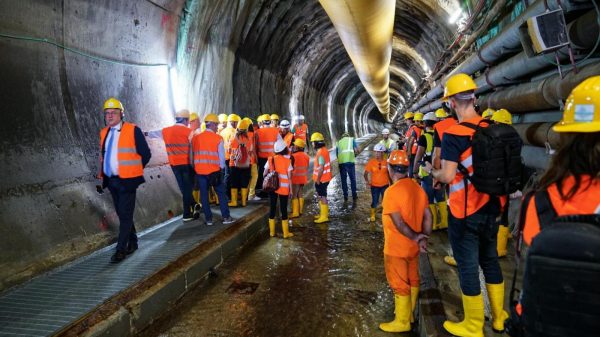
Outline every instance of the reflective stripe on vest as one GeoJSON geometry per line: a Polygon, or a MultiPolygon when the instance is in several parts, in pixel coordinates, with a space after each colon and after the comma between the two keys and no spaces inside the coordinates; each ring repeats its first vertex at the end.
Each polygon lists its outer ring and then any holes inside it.
{"type": "MultiPolygon", "coordinates": [[[[117,157],[119,167],[118,168],[118,176],[121,178],[133,178],[143,176],[143,167],[141,157],[137,152],[135,141],[135,125],[127,122],[123,122],[120,132],[117,157]]],[[[106,127],[100,131],[100,140],[101,152],[106,137],[108,133],[109,127],[106,127]]],[[[103,163],[101,162],[101,168],[103,163]]]]}
{"type": "Polygon", "coordinates": [[[185,126],[177,124],[163,129],[162,133],[165,144],[170,166],[185,165],[189,165],[189,148],[190,150],[189,136],[192,130],[185,126]]]}
{"type": "Polygon", "coordinates": [[[218,150],[219,146],[219,143],[223,141],[222,137],[215,133],[210,131],[206,131],[196,135],[192,139],[192,145],[194,169],[197,174],[206,175],[220,170],[220,163],[218,150]]]}
{"type": "Polygon", "coordinates": [[[257,145],[257,153],[259,158],[266,158],[270,157],[274,155],[274,145],[277,139],[279,133],[277,128],[261,128],[256,131],[257,145]]]}
{"type": "MultiPolygon", "coordinates": [[[[423,160],[431,163],[433,151],[433,136],[432,132],[424,132],[423,135],[426,139],[426,146],[424,154],[423,160]]],[[[420,177],[425,177],[429,175],[428,172],[423,169],[423,166],[419,166],[419,171],[418,173],[420,177]]]]}
{"type": "Polygon", "coordinates": [[[338,143],[338,164],[347,163],[352,163],[355,161],[354,148],[353,146],[354,142],[352,137],[343,137],[338,143]]]}
{"type": "Polygon", "coordinates": [[[294,157],[294,164],[292,172],[292,184],[306,184],[308,181],[308,175],[309,163],[310,159],[308,155],[300,151],[301,152],[296,152],[291,155],[294,157]]]}
{"type": "Polygon", "coordinates": [[[330,158],[328,150],[324,146],[317,151],[315,156],[313,166],[314,166],[312,179],[316,182],[318,177],[318,173],[321,166],[319,165],[318,158],[323,157],[325,161],[323,168],[323,172],[321,178],[321,182],[329,182],[332,178],[330,158]]]}
{"type": "Polygon", "coordinates": [[[296,124],[294,127],[294,132],[295,130],[294,136],[303,140],[306,141],[307,135],[307,124],[303,124],[301,125],[296,124]]]}
{"type": "Polygon", "coordinates": [[[286,196],[290,194],[290,180],[288,174],[288,169],[291,164],[291,159],[285,157],[280,155],[276,155],[270,158],[270,163],[271,169],[277,172],[279,180],[279,188],[274,192],[278,194],[286,196]]]}

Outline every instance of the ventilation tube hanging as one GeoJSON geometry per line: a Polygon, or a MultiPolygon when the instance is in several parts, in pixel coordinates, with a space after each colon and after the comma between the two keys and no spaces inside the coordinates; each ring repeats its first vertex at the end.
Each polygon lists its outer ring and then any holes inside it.
{"type": "Polygon", "coordinates": [[[392,42],[396,0],[319,0],[333,23],[337,31],[363,85],[375,103],[381,113],[389,117],[390,106],[389,91],[389,82],[390,78],[389,69],[392,51],[392,42]]]}

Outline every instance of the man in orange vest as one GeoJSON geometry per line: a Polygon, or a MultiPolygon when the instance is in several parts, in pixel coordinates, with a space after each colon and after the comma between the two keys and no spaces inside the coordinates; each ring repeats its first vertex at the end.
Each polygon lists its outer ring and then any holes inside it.
{"type": "Polygon", "coordinates": [[[116,212],[119,218],[119,232],[115,254],[111,258],[111,263],[117,263],[125,259],[126,255],[134,252],[138,247],[136,231],[133,220],[137,187],[145,182],[142,171],[151,158],[151,153],[142,131],[134,124],[123,121],[124,111],[122,103],[115,98],[110,98],[104,102],[103,108],[106,127],[100,131],[100,150],[101,148],[99,178],[103,179],[102,186],[109,189],[111,193],[116,212]]]}
{"type": "Polygon", "coordinates": [[[313,173],[312,178],[314,182],[316,191],[319,197],[320,214],[316,216],[314,222],[318,224],[321,223],[328,222],[329,211],[327,197],[327,187],[332,178],[331,164],[329,152],[325,144],[324,136],[320,132],[316,132],[311,135],[311,141],[316,151],[313,164],[313,173]]]}
{"type": "Polygon", "coordinates": [[[501,211],[506,201],[505,197],[496,197],[480,192],[464,177],[462,172],[473,174],[472,140],[475,130],[461,123],[478,124],[482,119],[475,110],[475,92],[477,86],[470,76],[460,73],[449,78],[445,87],[444,98],[458,116],[459,124],[452,126],[444,133],[441,150],[441,169],[432,169],[431,163],[426,163],[425,167],[432,175],[435,180],[449,184],[449,198],[448,203],[450,208],[448,234],[450,242],[458,267],[464,313],[464,320],[460,322],[445,321],[443,325],[448,332],[457,336],[483,336],[484,314],[484,302],[480,287],[479,268],[482,267],[492,313],[492,326],[495,331],[504,331],[504,322],[508,315],[503,309],[504,299],[504,284],[497,254],[497,235],[501,211]]]}
{"type": "Polygon", "coordinates": [[[230,114],[227,118],[228,125],[224,129],[219,132],[224,141],[225,153],[226,164],[225,168],[224,175],[226,190],[226,194],[231,201],[231,188],[230,165],[230,154],[229,150],[231,139],[235,137],[237,130],[237,126],[241,119],[239,115],[235,114],[230,114]]]}
{"type": "Polygon", "coordinates": [[[291,151],[291,147],[294,139],[294,135],[290,131],[290,122],[286,119],[282,119],[279,125],[280,135],[285,143],[288,149],[288,151],[291,151]]]}
{"type": "Polygon", "coordinates": [[[409,130],[409,136],[406,145],[406,151],[410,158],[410,162],[411,166],[410,166],[408,171],[409,177],[413,178],[413,174],[414,160],[416,155],[417,147],[417,142],[423,130],[423,120],[424,114],[420,112],[416,112],[413,117],[413,124],[409,130]]]}
{"type": "Polygon", "coordinates": [[[213,187],[217,194],[222,217],[223,217],[223,224],[230,224],[236,221],[230,215],[227,199],[225,192],[225,185],[223,177],[223,171],[225,167],[225,152],[223,138],[217,132],[219,120],[217,116],[213,114],[209,114],[205,116],[206,131],[194,136],[191,142],[191,158],[197,180],[200,190],[201,201],[207,225],[212,227],[213,223],[213,217],[208,198],[209,187],[213,187]]]}
{"type": "Polygon", "coordinates": [[[279,134],[278,128],[270,127],[271,122],[271,118],[269,114],[263,114],[261,120],[263,121],[262,127],[255,131],[255,148],[257,153],[258,169],[258,173],[257,186],[261,191],[256,193],[259,197],[264,198],[268,197],[268,194],[262,191],[263,178],[263,169],[268,159],[268,158],[274,155],[274,145],[277,140],[282,138],[279,134]]]}
{"type": "Polygon", "coordinates": [[[294,135],[295,138],[298,138],[303,140],[307,146],[307,149],[309,144],[307,141],[307,137],[309,130],[308,131],[308,126],[305,122],[305,118],[304,115],[299,115],[298,118],[298,123],[294,125],[291,131],[294,135]]]}
{"type": "Polygon", "coordinates": [[[169,162],[175,177],[183,199],[183,221],[186,222],[193,220],[196,214],[195,209],[195,203],[192,196],[194,173],[190,165],[189,154],[190,145],[189,140],[192,131],[188,126],[190,117],[190,113],[186,108],[177,112],[175,116],[176,122],[174,125],[158,130],[145,132],[145,135],[150,138],[156,138],[164,140],[169,162]]]}

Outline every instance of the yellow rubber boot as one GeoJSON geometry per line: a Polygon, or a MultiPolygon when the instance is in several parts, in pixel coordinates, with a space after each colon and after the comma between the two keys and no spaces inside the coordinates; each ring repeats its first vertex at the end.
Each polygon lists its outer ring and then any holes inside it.
{"type": "Polygon", "coordinates": [[[441,201],[443,202],[438,202],[437,205],[439,212],[440,217],[438,229],[444,229],[448,227],[448,207],[446,201],[441,201]]]}
{"type": "Polygon", "coordinates": [[[247,206],[248,194],[248,189],[246,188],[242,188],[241,191],[241,203],[242,207],[243,207],[247,206]]]}
{"type": "Polygon", "coordinates": [[[436,230],[441,228],[439,227],[438,222],[438,214],[436,205],[435,203],[433,204],[429,204],[429,208],[431,212],[432,216],[432,230],[436,230]]]}
{"type": "Polygon", "coordinates": [[[319,214],[315,215],[314,218],[316,220],[320,218],[321,214],[320,215],[321,211],[321,207],[322,203],[320,199],[318,202],[319,208],[319,214]]]}
{"type": "Polygon", "coordinates": [[[395,318],[392,322],[382,323],[379,326],[380,329],[386,332],[407,332],[411,330],[410,318],[411,316],[411,295],[402,295],[394,294],[395,306],[395,318]]]}
{"type": "Polygon", "coordinates": [[[231,200],[228,204],[229,207],[237,207],[238,205],[238,189],[234,188],[232,188],[231,191],[231,200]]]}
{"type": "Polygon", "coordinates": [[[444,262],[449,265],[452,266],[457,267],[457,263],[454,257],[452,256],[445,256],[444,258],[444,262]]]}
{"type": "Polygon", "coordinates": [[[200,202],[200,191],[198,190],[193,190],[192,195],[194,200],[196,204],[199,204],[200,202]]]}
{"type": "Polygon", "coordinates": [[[292,218],[297,218],[299,215],[299,202],[297,198],[293,198],[295,199],[292,199],[292,212],[289,217],[292,218]]]}
{"type": "Polygon", "coordinates": [[[509,233],[509,229],[508,226],[500,225],[499,228],[497,236],[497,251],[498,257],[503,257],[507,255],[507,246],[509,233]]]}
{"type": "Polygon", "coordinates": [[[288,220],[282,220],[282,224],[283,236],[284,239],[289,238],[294,236],[294,234],[290,232],[289,231],[289,224],[288,220]]]}
{"type": "Polygon", "coordinates": [[[371,208],[370,211],[370,219],[369,217],[370,222],[375,222],[376,220],[375,216],[376,210],[375,208],[371,208]]]}
{"type": "Polygon", "coordinates": [[[319,223],[324,223],[329,221],[328,214],[329,216],[329,211],[328,204],[321,203],[320,208],[320,214],[319,218],[314,221],[314,223],[321,224],[319,223]]]}
{"type": "Polygon", "coordinates": [[[269,223],[270,237],[274,237],[275,235],[275,219],[269,219],[269,223]]]}
{"type": "Polygon", "coordinates": [[[508,313],[503,309],[505,288],[504,287],[504,282],[500,284],[487,284],[486,282],[486,287],[492,313],[492,327],[495,333],[500,333],[504,332],[504,324],[505,320],[509,317],[508,313]]]}
{"type": "Polygon", "coordinates": [[[413,323],[414,323],[414,314],[416,307],[417,302],[419,293],[419,287],[411,287],[411,317],[410,322],[413,323]]]}
{"type": "Polygon", "coordinates": [[[298,198],[299,204],[299,214],[301,215],[303,214],[304,202],[304,198],[298,198]]]}
{"type": "Polygon", "coordinates": [[[464,315],[464,320],[460,322],[445,321],[443,324],[444,329],[453,335],[461,337],[484,337],[483,329],[484,321],[484,304],[482,294],[474,296],[468,296],[463,294],[462,296],[464,315]]]}

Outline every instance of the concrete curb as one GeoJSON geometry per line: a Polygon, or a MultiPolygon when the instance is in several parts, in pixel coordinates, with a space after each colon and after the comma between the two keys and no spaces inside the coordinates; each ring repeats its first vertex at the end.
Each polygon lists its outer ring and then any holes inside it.
{"type": "Polygon", "coordinates": [[[417,307],[418,322],[419,320],[418,331],[420,337],[452,337],[443,327],[443,323],[447,318],[445,312],[440,292],[437,286],[434,273],[427,254],[421,253],[419,259],[420,287],[420,292],[417,307]]]}

